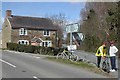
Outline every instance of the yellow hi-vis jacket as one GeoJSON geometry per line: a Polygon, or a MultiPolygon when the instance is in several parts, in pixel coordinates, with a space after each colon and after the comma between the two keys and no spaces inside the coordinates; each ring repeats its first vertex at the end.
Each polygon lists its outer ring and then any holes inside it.
{"type": "Polygon", "coordinates": [[[101,57],[106,56],[106,47],[105,50],[103,46],[100,46],[97,51],[95,55],[96,56],[103,56],[101,57]]]}

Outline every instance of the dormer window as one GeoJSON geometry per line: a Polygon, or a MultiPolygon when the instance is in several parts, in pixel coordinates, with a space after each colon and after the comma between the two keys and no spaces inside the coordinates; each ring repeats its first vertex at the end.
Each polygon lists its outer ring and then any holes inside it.
{"type": "Polygon", "coordinates": [[[48,30],[44,30],[43,33],[44,36],[50,36],[50,31],[48,30]]]}
{"type": "Polygon", "coordinates": [[[19,33],[19,35],[27,35],[27,29],[23,28],[20,28],[19,33]]]}

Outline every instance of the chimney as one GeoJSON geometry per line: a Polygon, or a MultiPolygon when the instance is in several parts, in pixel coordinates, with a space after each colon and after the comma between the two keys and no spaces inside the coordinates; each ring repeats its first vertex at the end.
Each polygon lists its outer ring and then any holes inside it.
{"type": "Polygon", "coordinates": [[[6,15],[7,19],[8,17],[12,17],[11,16],[12,11],[10,10],[6,10],[6,15]]]}

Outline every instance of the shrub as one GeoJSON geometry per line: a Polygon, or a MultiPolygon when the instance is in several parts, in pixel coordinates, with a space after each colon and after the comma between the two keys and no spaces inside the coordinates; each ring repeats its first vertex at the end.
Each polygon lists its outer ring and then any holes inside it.
{"type": "Polygon", "coordinates": [[[25,45],[18,44],[17,47],[17,51],[22,52],[26,51],[25,50],[25,45]]]}
{"type": "Polygon", "coordinates": [[[17,50],[17,44],[15,43],[7,43],[7,49],[12,50],[17,50]]]}
{"type": "Polygon", "coordinates": [[[24,47],[24,51],[27,53],[34,53],[35,49],[36,51],[36,46],[29,45],[25,45],[24,47]]]}
{"type": "Polygon", "coordinates": [[[64,48],[59,48],[47,47],[35,46],[29,45],[25,45],[13,43],[7,43],[7,48],[8,50],[12,50],[21,52],[32,53],[37,54],[50,55],[56,55],[64,50],[64,48]]]}

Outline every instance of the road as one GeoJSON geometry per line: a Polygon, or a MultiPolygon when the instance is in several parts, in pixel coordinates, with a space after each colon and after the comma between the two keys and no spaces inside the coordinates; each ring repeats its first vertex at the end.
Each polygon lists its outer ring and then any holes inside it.
{"type": "Polygon", "coordinates": [[[106,76],[99,75],[91,72],[89,72],[85,70],[78,68],[62,64],[46,60],[41,57],[38,57],[32,56],[28,54],[17,53],[5,51],[3,51],[2,54],[2,59],[0,59],[0,62],[2,62],[2,77],[5,78],[34,78],[40,80],[37,78],[105,78],[106,76]]]}

